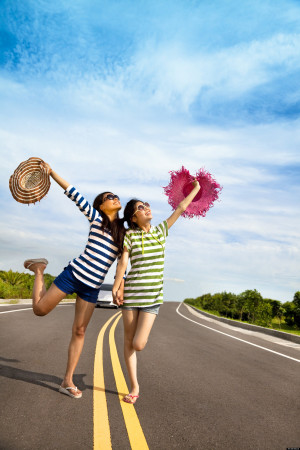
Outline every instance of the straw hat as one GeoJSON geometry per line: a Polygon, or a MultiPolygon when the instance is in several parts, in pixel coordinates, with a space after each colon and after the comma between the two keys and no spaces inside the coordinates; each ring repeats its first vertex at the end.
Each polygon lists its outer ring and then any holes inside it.
{"type": "Polygon", "coordinates": [[[208,210],[213,206],[213,202],[218,199],[222,187],[213,179],[212,175],[202,168],[196,174],[196,176],[192,176],[187,169],[183,167],[177,171],[170,171],[171,177],[169,185],[163,188],[165,193],[169,198],[168,201],[171,206],[175,210],[178,205],[193,189],[193,180],[196,178],[199,183],[201,188],[182,216],[190,218],[195,217],[205,216],[208,210]]]}
{"type": "Polygon", "coordinates": [[[42,159],[34,157],[32,157],[21,163],[10,177],[9,185],[12,195],[18,202],[27,204],[34,203],[41,200],[47,193],[50,187],[50,178],[47,172],[41,165],[42,159]]]}

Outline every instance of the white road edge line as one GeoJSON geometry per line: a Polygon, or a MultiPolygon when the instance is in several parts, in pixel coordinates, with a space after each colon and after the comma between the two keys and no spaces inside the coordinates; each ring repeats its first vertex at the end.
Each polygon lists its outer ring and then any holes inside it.
{"type": "MultiPolygon", "coordinates": [[[[1,311],[0,314],[4,314],[16,312],[28,310],[32,310],[32,307],[28,307],[28,308],[17,309],[15,310],[5,311],[1,311]]],[[[57,305],[58,306],[63,306],[73,304],[75,303],[63,303],[65,304],[57,305]]]]}
{"type": "Polygon", "coordinates": [[[245,343],[253,346],[267,351],[278,355],[295,361],[300,363],[300,360],[275,351],[267,348],[250,342],[242,339],[223,332],[210,327],[199,323],[185,316],[181,313],[178,311],[180,306],[183,304],[181,302],[180,304],[176,310],[177,313],[187,320],[188,320],[198,325],[209,329],[216,332],[245,343]]]}
{"type": "Polygon", "coordinates": [[[27,307],[29,308],[15,309],[17,310],[4,311],[0,312],[0,314],[5,314],[15,312],[23,311],[28,310],[32,310],[32,307],[27,307]]]}

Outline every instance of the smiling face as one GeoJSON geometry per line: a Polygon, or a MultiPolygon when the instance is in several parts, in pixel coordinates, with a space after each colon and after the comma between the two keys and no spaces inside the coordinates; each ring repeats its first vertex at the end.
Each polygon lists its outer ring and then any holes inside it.
{"type": "Polygon", "coordinates": [[[145,202],[138,201],[135,205],[135,209],[134,213],[132,217],[132,222],[134,222],[141,228],[146,225],[150,222],[152,218],[152,214],[150,206],[147,202],[143,203],[145,202]]]}
{"type": "Polygon", "coordinates": [[[120,200],[118,196],[110,192],[106,192],[103,196],[103,198],[102,202],[99,207],[104,213],[108,215],[114,212],[118,212],[121,208],[121,205],[120,200]]]}

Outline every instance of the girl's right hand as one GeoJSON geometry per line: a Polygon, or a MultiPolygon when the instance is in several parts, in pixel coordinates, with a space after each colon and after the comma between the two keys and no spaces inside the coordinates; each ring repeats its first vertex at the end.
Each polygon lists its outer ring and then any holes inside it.
{"type": "Polygon", "coordinates": [[[116,295],[116,301],[118,306],[123,305],[123,294],[120,289],[119,289],[116,295]]]}
{"type": "Polygon", "coordinates": [[[113,290],[112,289],[113,303],[119,306],[118,298],[117,293],[117,291],[113,290]]]}

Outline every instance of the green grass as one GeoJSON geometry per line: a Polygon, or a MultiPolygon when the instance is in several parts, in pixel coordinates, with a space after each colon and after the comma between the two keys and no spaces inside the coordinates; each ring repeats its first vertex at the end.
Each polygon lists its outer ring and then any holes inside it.
{"type": "MultiPolygon", "coordinates": [[[[275,330],[293,334],[298,335],[300,336],[300,330],[290,326],[285,323],[283,319],[281,322],[281,327],[278,318],[273,318],[272,321],[272,326],[265,326],[264,328],[274,329],[275,330]]],[[[190,305],[201,311],[214,315],[218,317],[221,317],[232,320],[237,322],[246,323],[253,325],[251,322],[245,321],[241,321],[237,319],[234,319],[223,316],[221,316],[219,312],[210,310],[206,310],[198,306],[192,305],[190,305]]],[[[188,302],[185,303],[189,304],[188,302]]]]}

